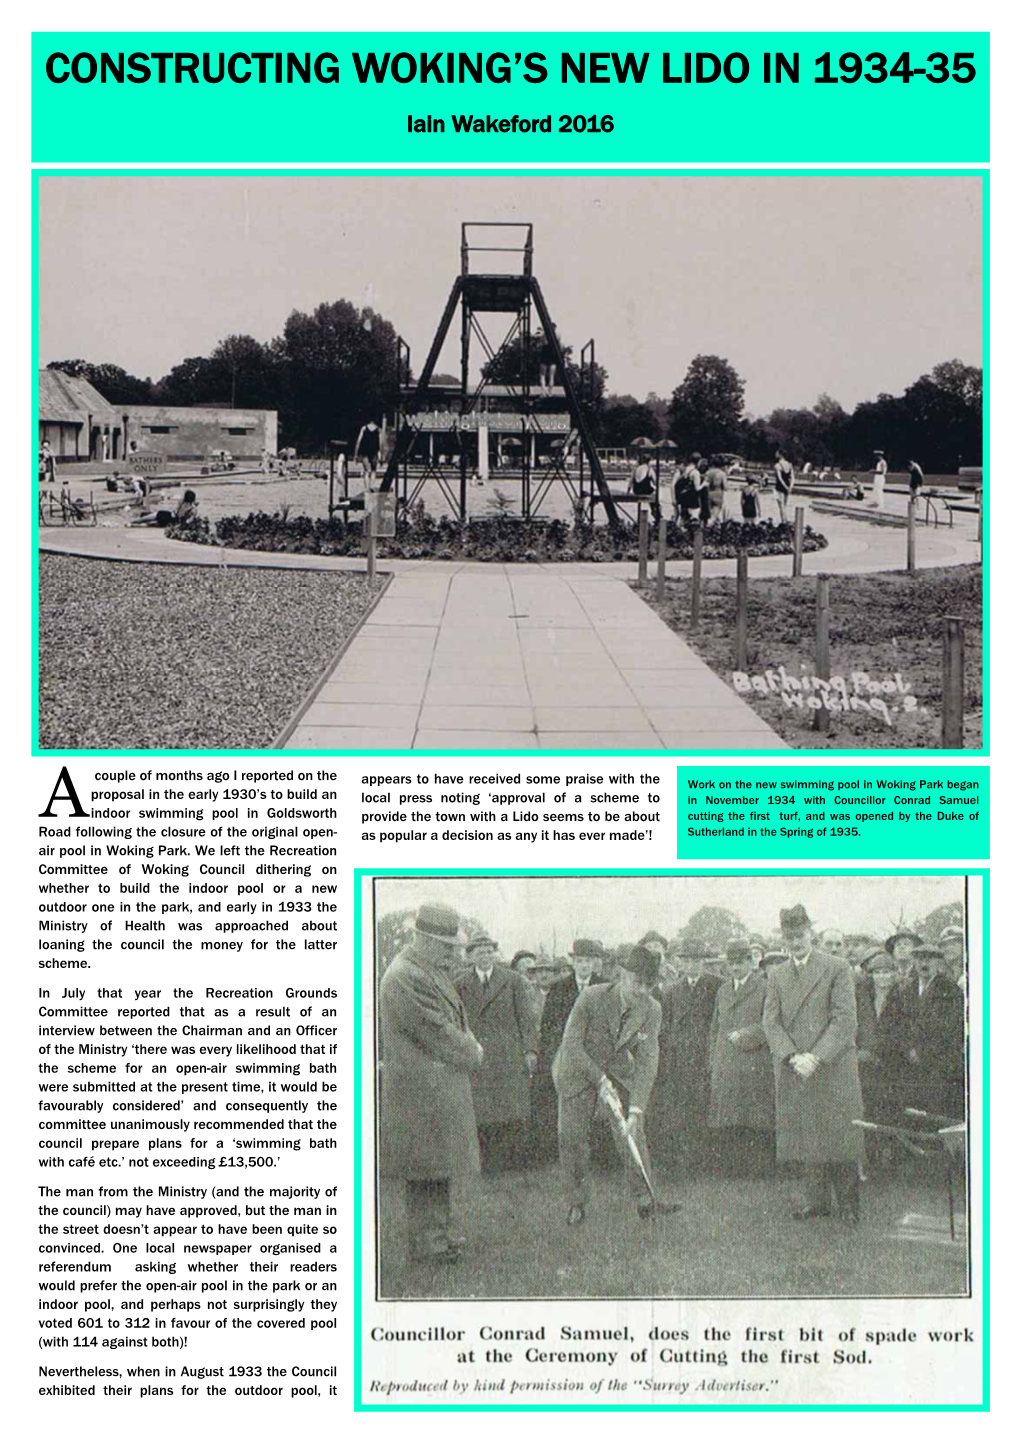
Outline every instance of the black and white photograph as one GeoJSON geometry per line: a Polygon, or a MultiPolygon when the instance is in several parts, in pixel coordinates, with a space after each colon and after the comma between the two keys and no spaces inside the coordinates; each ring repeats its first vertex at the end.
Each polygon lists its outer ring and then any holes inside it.
{"type": "Polygon", "coordinates": [[[374,1171],[376,1300],[955,1298],[970,1296],[969,1082],[981,1063],[970,1054],[970,958],[980,950],[980,899],[972,909],[973,880],[948,874],[512,875],[375,876],[364,892],[371,954],[362,957],[363,1051],[373,1070],[374,1096],[362,1095],[365,1165],[374,1171]]]}
{"type": "Polygon", "coordinates": [[[605,174],[586,172],[437,174],[61,173],[38,179],[38,747],[42,750],[602,751],[976,749],[983,748],[984,199],[981,176],[907,173],[605,174]]]}

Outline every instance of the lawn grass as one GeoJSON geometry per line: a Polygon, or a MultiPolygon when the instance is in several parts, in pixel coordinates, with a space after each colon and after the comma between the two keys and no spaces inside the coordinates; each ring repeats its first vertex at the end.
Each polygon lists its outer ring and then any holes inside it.
{"type": "Polygon", "coordinates": [[[383,1184],[380,1297],[584,1298],[847,1297],[960,1296],[968,1289],[966,1249],[948,1244],[944,1182],[938,1161],[907,1159],[895,1173],[870,1179],[863,1189],[861,1225],[852,1228],[836,1219],[793,1221],[783,1181],[706,1178],[666,1180],[662,1193],[681,1203],[682,1211],[651,1224],[640,1221],[619,1172],[596,1175],[594,1199],[583,1226],[568,1229],[561,1176],[555,1166],[481,1179],[462,1198],[458,1218],[469,1243],[457,1266],[412,1264],[406,1262],[403,1210],[398,1183],[383,1184]],[[903,1235],[903,1217],[926,1214],[942,1240],[911,1241],[903,1235]]]}
{"type": "MultiPolygon", "coordinates": [[[[837,576],[830,578],[830,671],[845,678],[849,689],[853,673],[866,672],[873,679],[901,676],[917,700],[917,711],[891,711],[891,726],[873,712],[853,711],[832,715],[828,734],[814,730],[812,712],[788,708],[777,690],[763,697],[754,692],[742,693],[745,701],[790,745],[800,748],[940,748],[941,742],[942,696],[942,617],[961,616],[965,626],[965,746],[980,747],[982,735],[982,567],[975,564],[919,571],[837,576]]],[[[793,675],[814,674],[816,580],[812,577],[751,579],[748,590],[748,674],[761,676],[782,666],[793,675]]],[[[667,582],[665,601],[657,605],[651,587],[639,594],[727,683],[733,681],[736,604],[735,576],[703,580],[700,625],[690,628],[691,581],[686,579],[667,582]]],[[[891,708],[900,698],[884,697],[891,708]]]]}
{"type": "Polygon", "coordinates": [[[113,562],[42,553],[39,562],[39,745],[51,749],[242,749],[269,747],[347,636],[355,629],[382,585],[353,574],[113,562]]]}

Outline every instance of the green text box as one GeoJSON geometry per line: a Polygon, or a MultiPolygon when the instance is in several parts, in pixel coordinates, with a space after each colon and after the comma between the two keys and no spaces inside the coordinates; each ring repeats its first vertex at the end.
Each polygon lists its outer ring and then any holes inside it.
{"type": "Polygon", "coordinates": [[[912,858],[985,857],[989,854],[988,767],[947,767],[908,770],[828,768],[823,769],[744,766],[706,770],[678,768],[678,855],[717,858],[817,856],[840,859],[861,856],[912,858]]]}
{"type": "MultiPolygon", "coordinates": [[[[982,162],[989,158],[989,37],[987,32],[740,32],[653,33],[47,32],[32,35],[32,155],[35,162],[352,162],[539,162],[660,163],[741,161],[859,162],[908,157],[914,162],[982,162]],[[196,81],[169,59],[164,83],[154,78],[117,81],[108,66],[85,83],[61,78],[78,55],[77,73],[85,77],[106,56],[197,56],[196,81]],[[744,58],[745,80],[685,81],[686,55],[744,58]],[[452,115],[550,120],[550,131],[454,131],[452,115]],[[353,56],[411,56],[415,79],[361,79],[353,56]],[[474,81],[455,64],[453,81],[438,80],[421,57],[446,74],[446,55],[505,59],[474,81]],[[277,81],[276,54],[330,58],[318,66],[329,82],[296,80],[286,61],[277,81]],[[200,60],[208,54],[216,75],[222,51],[226,75],[230,56],[275,58],[235,61],[233,74],[251,74],[244,82],[205,80],[200,60]],[[797,80],[764,81],[779,71],[776,54],[798,58],[797,80]],[[844,55],[862,58],[861,78],[847,83],[838,64],[844,55]],[[445,130],[413,133],[407,118],[443,120],[445,130]],[[560,133],[561,116],[596,120],[592,127],[560,133]],[[564,63],[564,54],[584,63],[582,83],[564,63]],[[819,63],[827,53],[830,81],[819,63]]],[[[411,70],[410,60],[397,64],[400,77],[411,70]]],[[[744,66],[728,61],[731,76],[744,66]]],[[[157,77],[159,61],[145,61],[157,77]]]]}

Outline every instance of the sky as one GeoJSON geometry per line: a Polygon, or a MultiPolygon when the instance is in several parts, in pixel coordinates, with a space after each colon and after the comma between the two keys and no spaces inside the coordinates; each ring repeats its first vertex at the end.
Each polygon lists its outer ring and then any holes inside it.
{"type": "MultiPolygon", "coordinates": [[[[981,364],[981,198],[978,178],[926,176],[502,176],[51,176],[40,179],[40,363],[82,357],[157,379],[185,356],[207,354],[226,334],[248,333],[265,342],[281,332],[289,312],[341,297],[380,311],[411,344],[413,366],[420,370],[459,265],[460,222],[474,219],[534,222],[536,274],[562,339],[577,349],[593,336],[613,393],[670,395],[696,353],[722,354],[745,380],[748,412],[811,404],[826,391],[848,408],[883,391],[896,394],[941,360],[981,364]]],[[[443,370],[456,367],[452,346],[442,357],[443,370]]]]}
{"type": "Polygon", "coordinates": [[[718,905],[734,911],[752,932],[768,933],[777,928],[780,908],[802,903],[819,931],[830,927],[884,937],[895,930],[902,915],[912,922],[940,905],[964,900],[963,878],[932,876],[768,876],[754,877],[463,877],[378,879],[376,913],[415,908],[425,901],[441,901],[485,924],[508,960],[518,948],[546,945],[562,955],[576,936],[593,937],[608,945],[636,941],[648,928],[672,938],[702,905],[718,905]]]}

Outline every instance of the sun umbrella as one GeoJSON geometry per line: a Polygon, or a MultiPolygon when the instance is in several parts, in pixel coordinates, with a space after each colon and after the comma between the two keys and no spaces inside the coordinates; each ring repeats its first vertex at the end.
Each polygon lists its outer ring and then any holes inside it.
{"type": "Polygon", "coordinates": [[[654,449],[657,443],[650,438],[645,436],[639,436],[630,442],[630,448],[637,449],[654,449]]]}

